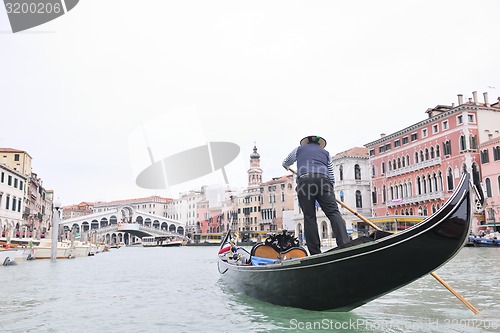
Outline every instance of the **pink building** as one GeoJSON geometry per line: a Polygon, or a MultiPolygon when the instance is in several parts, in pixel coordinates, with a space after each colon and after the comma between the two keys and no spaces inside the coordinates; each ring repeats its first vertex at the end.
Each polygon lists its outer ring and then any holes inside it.
{"type": "Polygon", "coordinates": [[[482,179],[484,194],[486,199],[485,210],[485,219],[480,222],[479,229],[482,230],[488,230],[495,231],[499,230],[500,222],[500,136],[484,142],[480,146],[482,179]]]}
{"type": "Polygon", "coordinates": [[[480,183],[480,157],[479,144],[489,139],[488,133],[493,133],[500,122],[500,102],[489,105],[487,93],[484,94],[484,103],[478,102],[476,92],[472,92],[474,96],[464,103],[462,95],[458,95],[458,105],[439,105],[426,111],[428,118],[389,135],[382,134],[381,138],[365,145],[369,149],[372,184],[372,216],[399,215],[429,215],[438,210],[454,191],[464,171],[471,173],[476,184],[480,183]]]}

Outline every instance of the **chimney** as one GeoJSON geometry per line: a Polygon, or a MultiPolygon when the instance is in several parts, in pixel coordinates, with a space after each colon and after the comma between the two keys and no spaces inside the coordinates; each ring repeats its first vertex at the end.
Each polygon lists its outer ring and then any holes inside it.
{"type": "Polygon", "coordinates": [[[488,98],[488,93],[486,92],[483,93],[484,98],[484,102],[485,106],[489,107],[490,106],[488,98]]]}
{"type": "Polygon", "coordinates": [[[474,105],[475,105],[479,104],[477,102],[477,91],[474,91],[472,92],[473,96],[474,105]]]}
{"type": "Polygon", "coordinates": [[[458,105],[462,105],[463,103],[463,96],[462,94],[458,94],[458,105]]]}
{"type": "Polygon", "coordinates": [[[381,133],[380,136],[382,138],[386,136],[386,134],[385,133],[381,133]]]}

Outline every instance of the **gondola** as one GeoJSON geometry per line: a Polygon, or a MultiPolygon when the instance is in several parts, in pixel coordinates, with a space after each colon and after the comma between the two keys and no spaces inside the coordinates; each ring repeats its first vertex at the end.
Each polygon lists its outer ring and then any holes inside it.
{"type": "Polygon", "coordinates": [[[220,247],[218,257],[218,268],[224,285],[237,292],[241,292],[257,299],[277,305],[315,310],[349,311],[408,284],[432,272],[450,260],[462,249],[468,238],[471,225],[472,209],[471,184],[469,174],[464,174],[456,190],[448,200],[438,211],[421,222],[401,232],[393,234],[377,231],[369,236],[359,238],[342,248],[335,248],[315,256],[286,256],[283,252],[277,260],[253,265],[251,261],[255,247],[250,252],[231,244],[231,231],[227,234],[220,247]]]}

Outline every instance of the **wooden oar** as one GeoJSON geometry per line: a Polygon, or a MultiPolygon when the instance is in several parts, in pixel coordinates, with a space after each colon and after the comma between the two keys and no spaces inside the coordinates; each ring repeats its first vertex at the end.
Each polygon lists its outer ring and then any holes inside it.
{"type": "MultiPolygon", "coordinates": [[[[430,275],[432,276],[446,288],[475,314],[479,314],[479,310],[476,308],[462,296],[457,292],[448,284],[434,272],[431,272],[430,275]]],[[[377,226],[366,218],[358,213],[354,210],[341,201],[336,198],[337,203],[338,203],[356,216],[376,230],[383,230],[377,226]]],[[[297,174],[295,170],[288,168],[292,173],[297,174]]]]}

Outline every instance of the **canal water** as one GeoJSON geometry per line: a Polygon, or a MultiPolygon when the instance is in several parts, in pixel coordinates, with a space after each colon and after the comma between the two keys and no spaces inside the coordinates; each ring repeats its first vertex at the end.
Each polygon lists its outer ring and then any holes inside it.
{"type": "Polygon", "coordinates": [[[319,312],[275,306],[229,291],[219,279],[215,247],[146,248],[138,247],[125,247],[91,257],[61,260],[54,263],[47,260],[21,262],[16,266],[0,267],[0,332],[247,332],[304,332],[308,331],[347,332],[500,332],[500,248],[465,248],[451,261],[436,272],[482,312],[476,316],[432,277],[427,276],[405,287],[347,313],[319,312]]]}

